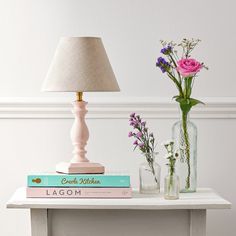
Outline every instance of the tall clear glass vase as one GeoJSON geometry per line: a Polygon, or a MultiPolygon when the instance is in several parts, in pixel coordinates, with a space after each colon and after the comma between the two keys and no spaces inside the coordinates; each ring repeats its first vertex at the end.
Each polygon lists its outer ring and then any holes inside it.
{"type": "Polygon", "coordinates": [[[181,111],[181,119],[173,125],[172,130],[172,136],[175,145],[175,149],[179,151],[180,157],[176,164],[177,170],[178,175],[180,179],[180,192],[195,192],[197,187],[197,128],[194,123],[189,120],[189,115],[181,111]]]}

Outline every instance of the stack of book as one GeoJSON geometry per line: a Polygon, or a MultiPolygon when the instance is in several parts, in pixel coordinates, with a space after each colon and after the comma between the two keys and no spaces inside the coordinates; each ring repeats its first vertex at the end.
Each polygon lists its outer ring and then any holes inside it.
{"type": "Polygon", "coordinates": [[[130,176],[123,174],[71,174],[47,173],[42,174],[32,174],[28,175],[27,182],[27,190],[26,194],[28,198],[131,198],[132,193],[132,189],[130,185],[130,176]]]}

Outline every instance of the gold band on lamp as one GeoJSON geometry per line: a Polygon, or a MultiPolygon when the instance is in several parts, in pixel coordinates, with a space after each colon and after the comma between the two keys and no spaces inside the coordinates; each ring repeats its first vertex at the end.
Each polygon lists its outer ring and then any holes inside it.
{"type": "Polygon", "coordinates": [[[83,101],[82,96],[83,98],[83,92],[78,92],[76,93],[77,101],[83,101]]]}

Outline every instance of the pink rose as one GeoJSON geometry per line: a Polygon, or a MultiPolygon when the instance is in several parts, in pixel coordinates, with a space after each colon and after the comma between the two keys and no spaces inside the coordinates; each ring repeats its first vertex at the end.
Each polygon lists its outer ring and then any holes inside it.
{"type": "Polygon", "coordinates": [[[194,59],[190,58],[186,59],[182,59],[177,62],[177,70],[183,77],[187,77],[192,76],[199,72],[202,68],[202,64],[194,59]]]}

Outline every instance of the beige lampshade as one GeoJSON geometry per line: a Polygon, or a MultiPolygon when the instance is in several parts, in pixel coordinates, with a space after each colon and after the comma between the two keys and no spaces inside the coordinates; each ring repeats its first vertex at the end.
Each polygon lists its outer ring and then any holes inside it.
{"type": "Polygon", "coordinates": [[[118,91],[120,90],[108,58],[102,42],[101,38],[91,37],[65,37],[60,39],[59,43],[50,67],[43,85],[43,91],[73,92],[100,91],[118,91]]]}

